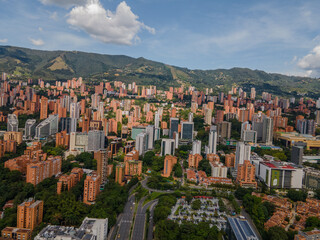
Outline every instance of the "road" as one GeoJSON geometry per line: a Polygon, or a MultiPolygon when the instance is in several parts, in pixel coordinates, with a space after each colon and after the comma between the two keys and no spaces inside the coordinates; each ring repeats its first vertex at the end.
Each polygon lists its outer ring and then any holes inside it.
{"type": "Polygon", "coordinates": [[[134,207],[132,207],[134,200],[135,200],[134,196],[131,196],[132,191],[139,185],[137,184],[133,186],[132,186],[130,190],[129,191],[129,196],[127,200],[127,202],[124,209],[124,213],[118,215],[116,224],[112,227],[108,235],[108,240],[114,240],[118,231],[118,229],[121,225],[122,219],[123,221],[123,216],[124,216],[129,213],[129,209],[131,212],[131,206],[134,211],[134,207]]]}
{"type": "Polygon", "coordinates": [[[120,240],[127,240],[129,239],[130,231],[134,214],[135,206],[135,195],[131,195],[133,196],[130,196],[125,206],[124,211],[121,216],[120,221],[117,226],[118,226],[118,230],[116,236],[111,236],[110,239],[111,240],[115,239],[120,240]]]}
{"type": "Polygon", "coordinates": [[[158,204],[158,200],[154,200],[156,201],[151,205],[150,210],[150,215],[149,222],[148,231],[147,240],[153,240],[153,230],[154,222],[153,218],[154,214],[154,209],[157,204],[158,204]]]}
{"type": "Polygon", "coordinates": [[[149,202],[143,206],[143,201],[144,203],[146,196],[139,201],[139,203],[135,219],[133,231],[131,240],[143,240],[144,238],[145,233],[146,217],[146,213],[147,209],[158,201],[159,200],[154,200],[149,202]]]}

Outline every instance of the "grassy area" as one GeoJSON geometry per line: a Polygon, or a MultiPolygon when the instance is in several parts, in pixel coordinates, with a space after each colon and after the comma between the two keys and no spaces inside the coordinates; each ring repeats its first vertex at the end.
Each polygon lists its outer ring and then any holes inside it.
{"type": "Polygon", "coordinates": [[[143,204],[144,205],[151,201],[156,199],[160,197],[161,195],[165,195],[167,193],[153,192],[152,193],[148,195],[148,196],[145,200],[143,204]]]}

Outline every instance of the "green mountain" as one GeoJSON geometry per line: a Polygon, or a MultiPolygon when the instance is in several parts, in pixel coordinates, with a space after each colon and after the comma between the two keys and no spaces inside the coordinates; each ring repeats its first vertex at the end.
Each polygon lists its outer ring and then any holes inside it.
{"type": "Polygon", "coordinates": [[[316,97],[320,94],[320,79],[289,76],[279,74],[267,73],[263,71],[240,68],[209,70],[193,70],[172,66],[142,58],[134,58],[122,55],[105,55],[93,53],[88,53],[76,51],[45,51],[9,46],[0,46],[0,72],[6,72],[13,75],[14,79],[42,78],[45,80],[65,80],[81,76],[85,79],[92,81],[99,81],[103,79],[116,80],[127,82],[135,81],[139,84],[152,84],[162,88],[167,88],[168,86],[191,85],[201,88],[211,87],[217,90],[228,90],[232,85],[241,86],[247,91],[254,86],[258,92],[266,91],[280,95],[305,95],[316,97]]]}

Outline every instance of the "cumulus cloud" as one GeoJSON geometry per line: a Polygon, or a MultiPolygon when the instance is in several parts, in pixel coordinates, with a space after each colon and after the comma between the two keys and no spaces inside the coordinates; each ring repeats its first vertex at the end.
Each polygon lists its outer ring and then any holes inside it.
{"type": "Polygon", "coordinates": [[[73,26],[83,30],[88,33],[92,37],[101,41],[105,43],[110,43],[126,45],[131,45],[133,41],[139,39],[137,35],[141,29],[145,29],[154,35],[155,30],[152,28],[139,21],[138,20],[138,16],[133,13],[128,5],[124,1],[119,4],[115,12],[112,12],[109,10],[104,9],[99,0],[90,0],[86,5],[74,7],[69,14],[67,22],[73,26]]]}
{"type": "Polygon", "coordinates": [[[8,41],[8,39],[4,38],[6,39],[0,39],[0,43],[7,43],[8,41]]]}
{"type": "Polygon", "coordinates": [[[46,5],[55,5],[67,8],[69,8],[73,6],[82,5],[86,3],[86,0],[40,0],[40,2],[46,5]]]}
{"type": "Polygon", "coordinates": [[[318,76],[319,78],[320,72],[320,45],[318,45],[308,54],[302,58],[298,61],[298,66],[303,69],[306,70],[309,76],[318,76]]]}
{"type": "Polygon", "coordinates": [[[32,44],[36,46],[40,46],[44,45],[44,41],[41,39],[35,39],[31,38],[29,39],[32,44]]]}

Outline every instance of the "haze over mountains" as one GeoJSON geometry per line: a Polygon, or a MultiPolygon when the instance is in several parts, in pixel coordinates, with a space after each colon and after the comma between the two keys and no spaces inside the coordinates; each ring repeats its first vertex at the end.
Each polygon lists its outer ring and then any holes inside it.
{"type": "Polygon", "coordinates": [[[258,92],[266,91],[275,94],[293,96],[305,95],[317,97],[320,92],[320,80],[314,78],[289,76],[244,68],[221,69],[211,70],[190,70],[190,69],[172,66],[142,58],[134,58],[122,55],[111,55],[81,52],[75,51],[45,51],[9,46],[0,46],[0,72],[6,72],[14,75],[17,79],[36,78],[42,78],[45,80],[69,79],[73,77],[79,77],[90,78],[98,81],[103,79],[116,80],[127,82],[135,81],[139,84],[152,84],[162,88],[169,86],[177,86],[181,84],[189,85],[190,84],[200,89],[208,87],[224,90],[235,84],[242,87],[247,90],[254,86],[258,92]]]}

